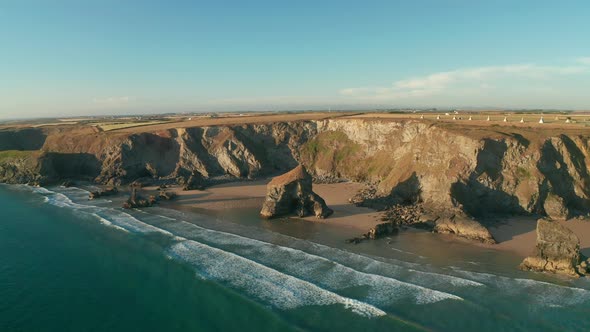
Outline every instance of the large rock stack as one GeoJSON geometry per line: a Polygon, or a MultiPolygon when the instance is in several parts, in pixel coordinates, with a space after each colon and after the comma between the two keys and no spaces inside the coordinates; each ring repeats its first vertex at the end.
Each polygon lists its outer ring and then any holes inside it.
{"type": "Polygon", "coordinates": [[[333,212],[326,204],[322,198],[312,191],[312,177],[301,164],[292,170],[280,176],[273,178],[267,186],[267,194],[260,215],[265,218],[270,218],[294,214],[300,217],[314,215],[318,218],[325,218],[331,215],[333,212]]]}
{"type": "Polygon", "coordinates": [[[577,236],[569,229],[555,221],[544,219],[539,219],[537,223],[537,241],[534,255],[524,259],[520,266],[521,269],[526,270],[557,273],[576,277],[588,274],[588,263],[580,252],[580,242],[577,236]]]}

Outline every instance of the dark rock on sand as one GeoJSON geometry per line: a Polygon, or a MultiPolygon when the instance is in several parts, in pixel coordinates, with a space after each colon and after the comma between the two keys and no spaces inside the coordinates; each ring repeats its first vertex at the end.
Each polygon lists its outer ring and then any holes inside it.
{"type": "Polygon", "coordinates": [[[205,180],[201,173],[200,172],[195,170],[192,173],[186,181],[185,182],[183,178],[182,177],[180,181],[183,186],[183,190],[187,191],[190,190],[204,190],[205,188],[205,180]]]}
{"type": "Polygon", "coordinates": [[[368,234],[368,238],[373,239],[375,239],[397,233],[398,229],[398,228],[394,223],[390,222],[386,222],[384,223],[378,224],[374,227],[369,230],[368,234]]]}
{"type": "Polygon", "coordinates": [[[118,193],[118,189],[115,187],[111,188],[109,188],[103,191],[95,191],[90,193],[89,195],[89,199],[95,199],[100,197],[116,195],[118,193]]]}
{"type": "Polygon", "coordinates": [[[441,216],[435,221],[434,231],[439,233],[448,234],[454,234],[458,236],[491,244],[497,243],[489,231],[489,230],[477,221],[470,218],[461,212],[456,213],[445,216],[441,216]]]}
{"type": "Polygon", "coordinates": [[[537,241],[534,255],[524,259],[520,266],[521,270],[528,270],[555,273],[576,277],[588,274],[588,263],[580,252],[580,243],[579,239],[571,230],[555,221],[540,218],[537,222],[537,241]]]}
{"type": "Polygon", "coordinates": [[[129,209],[134,208],[138,208],[149,207],[155,204],[157,200],[155,196],[151,195],[147,198],[149,199],[144,199],[138,192],[137,188],[133,186],[129,199],[125,202],[123,204],[123,208],[129,209]]]}
{"type": "Polygon", "coordinates": [[[176,193],[163,190],[162,189],[159,193],[158,197],[161,199],[166,200],[171,200],[177,197],[176,193]]]}
{"type": "Polygon", "coordinates": [[[267,194],[260,215],[265,218],[270,218],[294,214],[300,217],[304,217],[310,215],[314,215],[318,218],[325,218],[331,215],[333,212],[325,203],[323,199],[312,191],[312,178],[303,166],[300,165],[292,170],[280,176],[273,178],[271,182],[267,185],[267,194]]]}

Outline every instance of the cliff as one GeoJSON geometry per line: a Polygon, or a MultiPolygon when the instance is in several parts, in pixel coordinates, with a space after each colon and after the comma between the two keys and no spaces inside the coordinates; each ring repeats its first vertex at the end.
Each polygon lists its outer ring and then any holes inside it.
{"type": "Polygon", "coordinates": [[[313,174],[321,178],[342,178],[372,183],[377,186],[377,196],[389,196],[397,204],[420,202],[430,211],[446,211],[457,208],[476,218],[502,214],[547,214],[555,218],[566,218],[587,214],[590,209],[590,177],[588,171],[590,160],[590,133],[559,131],[541,131],[533,129],[502,127],[490,127],[482,128],[413,121],[330,120],[318,122],[318,133],[301,148],[301,160],[313,174]]]}
{"type": "MultiPolygon", "coordinates": [[[[376,196],[400,204],[420,202],[427,211],[442,214],[458,210],[470,220],[498,214],[531,214],[548,215],[554,218],[567,218],[587,214],[590,210],[590,134],[585,131],[490,126],[482,127],[427,121],[340,118],[336,119],[170,128],[128,132],[121,131],[103,132],[91,127],[64,127],[44,129],[1,130],[0,181],[14,183],[41,182],[56,182],[66,178],[86,178],[98,183],[115,185],[143,178],[174,182],[180,179],[186,182],[196,171],[205,178],[222,177],[251,178],[280,174],[302,163],[315,178],[324,180],[345,179],[369,183],[376,187],[376,196]]],[[[456,222],[447,222],[439,230],[457,233],[456,222]]]]}

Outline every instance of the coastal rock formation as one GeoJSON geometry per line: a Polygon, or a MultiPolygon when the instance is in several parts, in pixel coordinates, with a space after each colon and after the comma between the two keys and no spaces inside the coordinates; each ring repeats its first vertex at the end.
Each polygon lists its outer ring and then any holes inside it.
{"type": "Polygon", "coordinates": [[[325,218],[331,215],[333,212],[325,203],[323,199],[312,191],[312,178],[303,166],[300,165],[292,170],[280,176],[273,178],[267,186],[267,194],[260,215],[265,218],[270,218],[294,214],[300,217],[304,217],[312,214],[318,218],[325,218]]]}
{"type": "Polygon", "coordinates": [[[367,235],[369,239],[375,239],[393,234],[397,232],[398,230],[397,226],[394,223],[390,222],[386,222],[384,223],[378,224],[374,227],[370,229],[367,235]]]}
{"type": "Polygon", "coordinates": [[[577,236],[571,230],[555,221],[540,218],[537,222],[537,240],[534,255],[524,259],[520,266],[520,269],[556,273],[563,274],[575,277],[588,274],[588,263],[580,252],[580,242],[577,236]]]}
{"type": "Polygon", "coordinates": [[[115,187],[111,188],[108,188],[102,191],[99,190],[99,191],[90,192],[89,194],[89,198],[90,200],[106,196],[112,196],[117,194],[118,193],[118,189],[115,187]]]}
{"type": "Polygon", "coordinates": [[[159,199],[167,200],[171,200],[177,197],[176,193],[168,191],[162,190],[160,190],[158,196],[159,199]]]}
{"type": "Polygon", "coordinates": [[[183,190],[187,191],[190,190],[204,190],[205,188],[205,181],[201,173],[195,170],[189,177],[186,181],[180,181],[183,182],[183,190]]]}
{"type": "Polygon", "coordinates": [[[151,195],[146,199],[142,198],[138,191],[137,187],[133,187],[130,196],[127,201],[126,200],[123,204],[123,208],[127,209],[149,207],[155,204],[157,201],[155,196],[151,195]]]}
{"type": "Polygon", "coordinates": [[[490,244],[495,244],[496,242],[488,229],[475,220],[474,220],[459,212],[448,216],[440,216],[435,222],[434,231],[439,233],[448,234],[454,234],[466,238],[490,244]]]}
{"type": "Polygon", "coordinates": [[[562,197],[554,195],[548,195],[543,205],[543,208],[547,216],[552,219],[565,220],[569,218],[570,216],[569,210],[562,197]]]}
{"type": "MultiPolygon", "coordinates": [[[[204,181],[220,178],[253,178],[286,172],[300,164],[304,165],[313,177],[325,181],[349,180],[374,185],[369,197],[362,198],[358,203],[384,211],[394,205],[410,205],[419,203],[425,213],[436,215],[438,211],[460,211],[463,215],[480,220],[488,216],[503,215],[547,215],[557,219],[586,216],[590,211],[590,136],[586,130],[573,128],[536,130],[522,127],[500,126],[469,126],[456,122],[451,123],[395,119],[341,117],[319,120],[191,127],[154,127],[125,131],[101,131],[89,126],[51,126],[23,131],[19,129],[0,129],[0,183],[60,184],[66,179],[93,181],[100,184],[113,185],[127,184],[137,179],[148,179],[154,183],[170,183],[179,178],[189,181],[192,174],[201,174],[204,181]]],[[[460,235],[473,233],[458,230],[456,225],[472,225],[467,221],[439,228],[460,235]]]]}

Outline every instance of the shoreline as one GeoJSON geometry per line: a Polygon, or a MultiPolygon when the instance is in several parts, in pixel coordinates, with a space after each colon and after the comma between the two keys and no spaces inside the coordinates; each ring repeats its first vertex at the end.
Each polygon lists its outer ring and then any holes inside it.
{"type": "MultiPolygon", "coordinates": [[[[265,198],[266,192],[266,185],[271,178],[249,181],[229,182],[211,186],[202,191],[196,190],[184,191],[178,186],[169,187],[168,191],[175,192],[178,196],[170,202],[162,202],[162,207],[180,210],[206,211],[215,214],[234,209],[247,209],[251,210],[260,209],[265,198]]],[[[313,190],[325,200],[327,205],[334,210],[334,214],[325,219],[318,219],[312,216],[303,218],[289,217],[289,219],[302,220],[313,223],[327,224],[351,231],[358,231],[359,235],[366,232],[371,228],[380,223],[383,213],[366,207],[359,207],[349,202],[349,199],[366,186],[362,183],[350,182],[342,182],[327,184],[314,184],[313,190]]],[[[491,226],[487,227],[498,243],[496,244],[486,244],[454,236],[454,241],[488,249],[509,252],[521,258],[527,257],[533,252],[536,242],[536,222],[539,217],[529,216],[518,216],[498,220],[491,226]]],[[[590,221],[577,219],[558,221],[572,230],[580,240],[580,248],[583,255],[590,256],[590,221]]],[[[157,193],[158,188],[153,186],[141,188],[147,193],[157,193]]]]}

